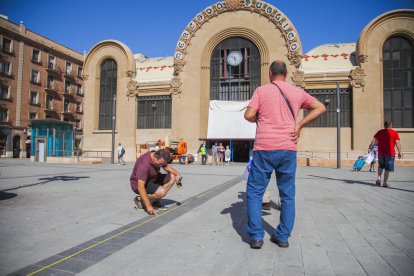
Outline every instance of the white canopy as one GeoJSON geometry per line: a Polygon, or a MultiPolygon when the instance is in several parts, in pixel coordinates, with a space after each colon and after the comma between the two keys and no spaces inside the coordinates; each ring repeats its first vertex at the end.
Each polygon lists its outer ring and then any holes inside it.
{"type": "Polygon", "coordinates": [[[212,139],[216,138],[221,139],[254,139],[256,131],[256,124],[248,122],[244,118],[244,112],[248,105],[249,101],[220,101],[214,100],[209,102],[209,112],[208,125],[207,138],[212,139]]]}

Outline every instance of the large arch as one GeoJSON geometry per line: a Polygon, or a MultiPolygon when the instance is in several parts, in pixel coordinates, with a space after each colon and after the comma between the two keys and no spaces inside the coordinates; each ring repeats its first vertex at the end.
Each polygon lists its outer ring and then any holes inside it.
{"type": "Polygon", "coordinates": [[[210,60],[213,49],[223,40],[233,37],[242,37],[248,39],[258,47],[261,59],[260,66],[261,84],[268,82],[268,67],[271,60],[280,59],[286,62],[290,73],[295,72],[300,65],[302,53],[302,49],[299,37],[295,28],[288,18],[281,12],[271,5],[262,1],[236,0],[232,1],[228,0],[217,3],[208,7],[198,14],[186,27],[179,39],[174,56],[174,76],[171,93],[179,96],[173,98],[173,123],[172,130],[174,136],[181,137],[189,141],[189,145],[195,147],[198,143],[198,139],[207,135],[210,89],[210,60]],[[193,124],[183,124],[188,118],[192,118],[193,124]]]}
{"type": "Polygon", "coordinates": [[[116,143],[121,142],[127,150],[125,156],[126,160],[135,160],[135,133],[135,129],[131,127],[131,114],[135,114],[136,110],[135,101],[129,100],[128,93],[128,84],[131,79],[136,73],[136,65],[133,53],[126,45],[121,42],[114,40],[106,40],[98,43],[92,47],[85,58],[84,69],[85,90],[84,103],[84,136],[82,148],[85,151],[91,150],[100,151],[111,151],[111,130],[99,130],[99,102],[100,76],[101,64],[106,60],[111,59],[115,61],[117,65],[116,108],[116,143]]]}
{"type": "MultiPolygon", "coordinates": [[[[374,133],[379,129],[383,127],[384,116],[383,71],[382,55],[384,43],[390,38],[396,36],[401,36],[407,39],[414,45],[414,10],[395,10],[383,14],[375,18],[365,27],[361,33],[357,43],[357,61],[362,73],[366,76],[363,83],[365,86],[353,88],[353,113],[359,116],[353,116],[353,133],[354,149],[361,150],[366,148],[367,141],[371,140],[374,133]]],[[[414,142],[412,138],[414,129],[396,129],[402,132],[400,137],[405,150],[414,150],[414,142]]]]}

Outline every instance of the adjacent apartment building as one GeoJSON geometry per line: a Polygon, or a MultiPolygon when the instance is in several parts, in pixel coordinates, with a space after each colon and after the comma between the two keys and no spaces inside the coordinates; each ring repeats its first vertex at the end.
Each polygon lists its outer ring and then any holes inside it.
{"type": "Polygon", "coordinates": [[[51,118],[64,121],[73,124],[76,139],[75,148],[79,146],[82,136],[82,127],[83,109],[82,105],[84,93],[83,82],[83,55],[62,45],[25,28],[22,21],[19,26],[4,18],[0,18],[0,128],[0,157],[29,158],[31,151],[31,120],[51,118]]]}

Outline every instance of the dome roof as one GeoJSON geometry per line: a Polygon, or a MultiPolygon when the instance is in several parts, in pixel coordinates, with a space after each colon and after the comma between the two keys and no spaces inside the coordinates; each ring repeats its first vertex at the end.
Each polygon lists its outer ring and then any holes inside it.
{"type": "Polygon", "coordinates": [[[316,47],[304,55],[302,61],[300,69],[306,73],[338,72],[349,71],[356,67],[356,43],[338,43],[336,44],[324,44],[316,47]]]}

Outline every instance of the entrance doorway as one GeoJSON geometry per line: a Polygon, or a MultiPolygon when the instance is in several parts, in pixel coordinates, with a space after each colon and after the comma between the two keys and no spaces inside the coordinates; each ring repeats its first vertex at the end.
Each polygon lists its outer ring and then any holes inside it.
{"type": "Polygon", "coordinates": [[[250,150],[252,146],[250,141],[233,141],[232,144],[233,162],[248,162],[249,160],[249,156],[250,150]]]}
{"type": "Polygon", "coordinates": [[[226,139],[220,140],[208,139],[206,147],[207,146],[208,148],[210,153],[208,154],[211,154],[211,149],[214,143],[217,143],[218,146],[221,142],[224,147],[229,146],[230,146],[231,154],[231,162],[242,162],[246,163],[249,161],[250,157],[252,154],[252,150],[254,142],[254,140],[244,139],[240,139],[234,140],[226,139]]]}
{"type": "Polygon", "coordinates": [[[13,139],[13,158],[19,158],[20,156],[20,150],[21,152],[20,143],[20,136],[16,135],[13,139]]]}
{"type": "Polygon", "coordinates": [[[36,148],[35,152],[36,156],[35,157],[37,162],[45,162],[46,160],[46,139],[37,139],[36,142],[36,148]]]}

